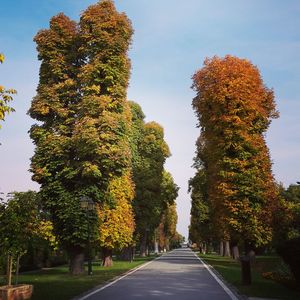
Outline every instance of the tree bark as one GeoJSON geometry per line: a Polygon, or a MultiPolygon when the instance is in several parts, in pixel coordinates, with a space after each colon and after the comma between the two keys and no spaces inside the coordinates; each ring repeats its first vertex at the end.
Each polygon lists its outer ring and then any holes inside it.
{"type": "Polygon", "coordinates": [[[132,262],[133,260],[133,251],[134,251],[132,246],[128,246],[130,247],[126,247],[122,249],[121,256],[120,255],[121,260],[125,261],[129,261],[132,262]]]}
{"type": "Polygon", "coordinates": [[[224,244],[225,242],[224,249],[224,256],[228,257],[232,256],[230,254],[230,245],[229,241],[225,241],[224,244]]]}
{"type": "Polygon", "coordinates": [[[140,256],[142,257],[146,257],[147,245],[147,233],[145,230],[144,234],[141,239],[140,248],[140,256]]]}
{"type": "Polygon", "coordinates": [[[233,245],[232,248],[232,255],[233,259],[238,260],[240,256],[239,253],[239,249],[237,245],[233,245]]]}
{"type": "Polygon", "coordinates": [[[78,247],[72,248],[74,249],[69,250],[70,260],[69,270],[72,275],[79,275],[84,273],[84,252],[83,248],[78,247]]]}
{"type": "Polygon", "coordinates": [[[12,264],[13,262],[12,255],[8,255],[7,260],[7,285],[9,285],[10,286],[12,282],[12,264]]]}
{"type": "Polygon", "coordinates": [[[104,247],[102,249],[102,266],[105,267],[111,267],[113,265],[112,254],[112,249],[111,249],[104,247]]]}
{"type": "Polygon", "coordinates": [[[220,241],[220,245],[219,252],[220,256],[223,256],[224,254],[224,245],[223,241],[220,241]]]}
{"type": "Polygon", "coordinates": [[[20,257],[18,254],[17,258],[16,265],[15,282],[15,285],[19,284],[18,283],[19,274],[20,262],[20,257]]]}

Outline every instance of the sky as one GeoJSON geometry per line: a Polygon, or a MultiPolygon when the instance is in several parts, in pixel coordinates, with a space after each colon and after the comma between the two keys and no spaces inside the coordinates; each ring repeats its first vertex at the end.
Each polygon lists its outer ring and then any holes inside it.
{"type": "MultiPolygon", "coordinates": [[[[300,98],[300,0],[253,0],[249,1],[237,0],[187,0],[183,1],[165,0],[115,0],[118,11],[125,12],[132,22],[135,33],[129,54],[132,64],[130,84],[128,91],[128,99],[138,102],[146,115],[146,121],[156,121],[165,128],[165,138],[173,155],[166,161],[166,169],[170,171],[180,189],[177,201],[178,221],[177,230],[187,238],[190,212],[190,197],[188,193],[188,180],[194,173],[192,166],[195,149],[195,142],[198,135],[197,120],[191,106],[192,100],[195,94],[191,87],[191,76],[202,67],[205,58],[217,55],[222,57],[229,54],[248,59],[259,68],[265,84],[274,90],[280,118],[273,121],[266,137],[272,160],[275,179],[287,186],[300,180],[300,98]]],[[[28,171],[34,149],[27,132],[34,121],[27,114],[38,83],[39,63],[33,38],[39,29],[48,28],[50,18],[58,13],[63,12],[74,20],[78,20],[81,12],[96,1],[86,0],[1,0],[0,35],[0,52],[5,54],[5,63],[0,66],[0,85],[18,90],[12,105],[17,111],[7,117],[0,130],[0,192],[25,191],[29,189],[38,190],[39,186],[31,180],[31,175],[28,171]]]]}

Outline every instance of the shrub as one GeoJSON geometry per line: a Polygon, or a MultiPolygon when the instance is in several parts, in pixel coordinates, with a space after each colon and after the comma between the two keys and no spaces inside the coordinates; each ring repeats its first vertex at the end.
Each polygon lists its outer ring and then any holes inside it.
{"type": "Polygon", "coordinates": [[[286,241],[279,246],[278,245],[277,251],[284,261],[289,267],[297,282],[300,283],[300,237],[292,239],[286,241]]]}

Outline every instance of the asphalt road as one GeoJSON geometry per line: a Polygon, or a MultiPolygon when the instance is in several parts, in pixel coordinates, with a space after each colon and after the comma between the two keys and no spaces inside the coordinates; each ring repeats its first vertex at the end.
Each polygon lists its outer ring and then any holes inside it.
{"type": "Polygon", "coordinates": [[[156,299],[189,300],[236,300],[236,298],[227,294],[223,288],[210,273],[190,249],[186,248],[181,248],[163,255],[135,272],[127,276],[107,287],[99,291],[95,291],[81,298],[83,300],[123,300],[136,299],[147,300],[156,299]]]}

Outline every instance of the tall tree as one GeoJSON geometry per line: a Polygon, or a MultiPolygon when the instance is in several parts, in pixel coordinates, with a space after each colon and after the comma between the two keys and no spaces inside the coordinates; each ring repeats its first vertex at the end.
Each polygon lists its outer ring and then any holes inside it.
{"type": "MultiPolygon", "coordinates": [[[[176,208],[176,203],[175,201],[178,195],[179,188],[175,183],[171,174],[164,170],[163,175],[163,179],[161,185],[162,190],[161,193],[162,202],[161,200],[161,217],[159,226],[157,232],[158,230],[159,245],[161,249],[169,250],[170,246],[170,241],[174,236],[176,232],[176,227],[178,218],[176,208]]],[[[155,235],[155,239],[157,238],[155,235]]]]}
{"type": "Polygon", "coordinates": [[[271,163],[264,136],[272,118],[276,118],[278,114],[275,109],[274,95],[272,90],[267,88],[263,82],[258,69],[247,60],[227,55],[223,58],[215,57],[205,60],[204,67],[193,75],[193,87],[197,94],[193,101],[193,107],[199,120],[199,126],[201,126],[201,145],[200,149],[201,157],[206,167],[207,193],[212,209],[214,227],[219,228],[219,235],[226,241],[237,238],[244,240],[246,245],[264,245],[270,241],[272,230],[271,225],[273,208],[276,202],[276,190],[271,169],[271,163]]]}
{"type": "Polygon", "coordinates": [[[165,249],[169,252],[170,246],[170,241],[175,237],[176,233],[176,228],[178,217],[176,209],[176,204],[175,202],[172,204],[167,204],[167,208],[163,212],[159,226],[157,230],[158,232],[158,236],[159,237],[155,236],[156,240],[158,237],[158,243],[160,250],[165,249]]]}
{"type": "MultiPolygon", "coordinates": [[[[46,207],[51,213],[55,231],[70,256],[70,271],[75,275],[83,272],[84,249],[88,238],[86,214],[80,208],[80,197],[84,195],[89,196],[100,206],[109,201],[107,196],[111,181],[123,176],[130,166],[130,151],[126,139],[128,127],[126,113],[126,93],[130,72],[130,63],[127,54],[133,31],[126,15],[117,12],[112,1],[103,0],[84,11],[78,24],[61,13],[51,19],[49,29],[41,31],[34,37],[41,62],[40,73],[40,80],[37,90],[37,95],[33,100],[29,112],[32,117],[38,120],[39,124],[32,126],[30,134],[36,146],[31,165],[34,180],[41,184],[40,193],[46,207]]],[[[90,217],[92,242],[99,238],[98,215],[95,210],[90,217]]]]}
{"type": "Polygon", "coordinates": [[[194,177],[189,180],[189,192],[191,192],[191,207],[189,233],[189,238],[192,242],[197,244],[201,251],[205,252],[207,247],[207,243],[211,241],[214,236],[213,229],[211,222],[211,208],[209,200],[208,202],[207,192],[206,173],[204,168],[200,167],[197,171],[194,177]]]}
{"type": "Polygon", "coordinates": [[[144,125],[141,138],[138,139],[137,150],[138,148],[138,157],[135,164],[133,166],[133,177],[136,188],[136,194],[133,202],[136,224],[136,235],[140,241],[141,255],[145,255],[149,236],[150,234],[154,233],[155,228],[159,225],[162,212],[164,208],[164,198],[162,195],[163,167],[166,159],[170,154],[169,149],[164,139],[164,135],[163,128],[158,124],[154,122],[151,122],[144,125]]]}
{"type": "MultiPolygon", "coordinates": [[[[0,121],[2,121],[5,119],[5,115],[11,113],[9,112],[13,112],[14,110],[9,104],[13,99],[12,95],[15,94],[16,94],[16,90],[12,89],[4,89],[6,88],[0,85],[0,121]]],[[[0,53],[0,63],[3,63],[4,61],[4,55],[0,53]]],[[[0,127],[1,129],[1,125],[0,123],[0,127]]]]}

